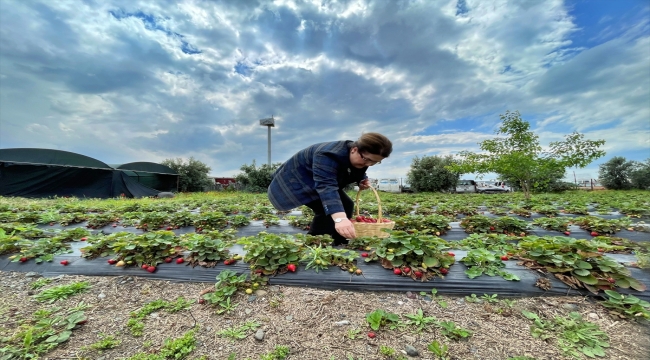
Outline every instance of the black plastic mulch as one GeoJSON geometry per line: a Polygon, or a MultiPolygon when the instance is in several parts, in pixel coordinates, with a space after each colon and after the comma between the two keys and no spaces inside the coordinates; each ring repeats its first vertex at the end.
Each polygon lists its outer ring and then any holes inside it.
{"type": "MultiPolygon", "coordinates": [[[[366,263],[360,260],[358,266],[363,272],[363,276],[352,275],[335,267],[317,273],[312,269],[306,270],[301,266],[296,273],[288,273],[271,277],[269,283],[273,285],[301,286],[328,289],[339,289],[359,291],[430,291],[434,287],[442,294],[456,295],[485,294],[497,294],[501,296],[516,297],[571,295],[591,295],[587,292],[571,289],[551,275],[542,274],[517,265],[515,261],[506,261],[506,270],[518,276],[521,281],[507,281],[499,277],[482,276],[471,280],[465,274],[465,266],[459,262],[467,252],[456,250],[457,261],[444,279],[436,278],[426,282],[413,281],[409,278],[393,275],[391,271],[383,268],[377,263],[366,263]],[[534,286],[541,276],[551,280],[552,288],[546,291],[534,286]]],[[[80,257],[79,247],[83,247],[85,243],[73,243],[74,253],[58,256],[52,262],[36,264],[32,260],[26,263],[10,262],[7,255],[0,257],[0,271],[38,272],[47,278],[62,275],[113,276],[136,276],[178,282],[199,282],[214,283],[217,275],[226,268],[242,274],[250,271],[248,264],[240,261],[234,265],[227,266],[222,263],[213,268],[196,267],[174,264],[159,263],[156,273],[149,273],[139,268],[118,268],[107,263],[107,258],[88,260],[80,257]],[[67,267],[58,263],[65,258],[71,263],[67,267]]],[[[307,232],[291,226],[284,219],[279,226],[264,227],[260,221],[254,221],[248,226],[238,229],[238,236],[253,236],[262,231],[273,233],[303,233],[307,232]]],[[[441,237],[449,241],[460,240],[468,236],[456,221],[449,232],[441,237]]],[[[636,241],[650,241],[650,233],[625,231],[617,232],[616,236],[636,241]]],[[[631,268],[632,276],[650,288],[650,270],[631,268]]],[[[100,231],[107,233],[122,231],[141,233],[139,229],[107,226],[100,231]]],[[[571,237],[589,239],[589,233],[577,227],[571,227],[571,237]]],[[[619,289],[623,293],[631,293],[641,299],[650,301],[650,291],[638,292],[633,290],[619,289]]],[[[532,233],[539,236],[551,235],[560,237],[561,233],[536,228],[532,233]]],[[[619,262],[635,262],[635,255],[623,255],[611,254],[619,262]]],[[[177,234],[193,232],[193,227],[173,230],[177,234]]],[[[243,249],[238,245],[230,250],[236,253],[244,254],[243,249]]]]}

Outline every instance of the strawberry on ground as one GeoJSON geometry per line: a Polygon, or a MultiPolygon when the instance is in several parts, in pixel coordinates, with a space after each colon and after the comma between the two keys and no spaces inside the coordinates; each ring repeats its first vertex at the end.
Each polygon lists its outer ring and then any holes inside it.
{"type": "Polygon", "coordinates": [[[288,264],[287,267],[288,271],[293,272],[297,271],[296,270],[296,265],[294,264],[288,264]]]}

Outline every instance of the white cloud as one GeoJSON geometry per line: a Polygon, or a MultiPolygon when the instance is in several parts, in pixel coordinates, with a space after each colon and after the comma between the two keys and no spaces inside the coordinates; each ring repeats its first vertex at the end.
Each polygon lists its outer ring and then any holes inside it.
{"type": "Polygon", "coordinates": [[[456,17],[456,1],[369,2],[360,0],[299,2],[288,0],[271,2],[166,2],[117,0],[80,2],[14,2],[0,7],[0,147],[48,147],[83,153],[111,163],[194,156],[211,166],[213,175],[230,175],[246,162],[266,163],[266,129],[259,127],[258,119],[274,114],[278,125],[273,130],[273,162],[281,161],[314,142],[358,137],[363,131],[380,131],[394,140],[396,151],[387,162],[371,169],[371,174],[404,175],[414,156],[454,154],[461,150],[478,151],[478,142],[493,137],[499,113],[518,109],[533,125],[544,145],[576,130],[591,138],[606,138],[608,155],[637,156],[650,146],[650,68],[646,65],[650,54],[648,19],[601,19],[609,27],[598,36],[602,43],[590,48],[574,45],[572,39],[583,35],[563,1],[467,1],[467,13],[456,17]]]}

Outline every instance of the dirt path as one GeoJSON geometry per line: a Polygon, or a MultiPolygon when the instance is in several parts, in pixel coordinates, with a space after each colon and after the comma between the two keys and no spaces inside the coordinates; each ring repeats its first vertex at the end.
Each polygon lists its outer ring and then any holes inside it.
{"type": "Polygon", "coordinates": [[[32,290],[29,285],[39,277],[27,278],[24,273],[0,272],[0,317],[7,319],[0,324],[1,337],[9,336],[17,329],[19,321],[30,317],[37,309],[58,306],[67,309],[82,302],[91,306],[86,312],[88,322],[74,330],[70,339],[48,353],[43,359],[114,359],[127,358],[141,352],[156,353],[167,338],[178,338],[197,325],[195,348],[187,359],[228,359],[231,353],[233,359],[256,359],[273,351],[276,345],[289,346],[289,359],[397,359],[408,344],[419,352],[419,359],[437,359],[426,347],[435,339],[449,346],[449,359],[506,359],[517,356],[526,356],[536,359],[566,359],[552,337],[547,342],[532,337],[529,328],[533,322],[521,315],[521,310],[533,311],[543,317],[565,316],[574,309],[607,333],[611,346],[603,359],[648,360],[650,352],[650,330],[647,326],[612,318],[603,307],[580,297],[544,297],[516,299],[510,305],[502,300],[494,303],[471,303],[460,297],[439,296],[433,301],[426,301],[420,296],[413,300],[404,293],[329,291],[307,288],[276,286],[266,287],[253,299],[240,292],[232,299],[239,304],[230,314],[217,315],[212,307],[196,303],[200,291],[211,286],[204,283],[176,283],[132,277],[102,277],[62,276],[40,289],[32,290]],[[364,314],[380,309],[398,314],[403,321],[409,320],[403,315],[414,314],[421,308],[424,315],[442,321],[453,321],[456,325],[474,332],[467,340],[457,341],[445,338],[438,327],[432,325],[419,334],[413,325],[394,330],[380,329],[374,339],[367,338],[369,327],[364,314]],[[194,301],[189,310],[171,313],[161,310],[147,316],[144,322],[144,334],[139,337],[132,336],[126,326],[130,313],[157,299],[173,301],[181,296],[194,301]],[[87,280],[91,286],[89,291],[52,304],[37,302],[32,296],[46,288],[87,280]],[[234,340],[218,335],[217,331],[240,326],[251,320],[256,321],[264,333],[262,342],[253,338],[257,329],[245,331],[245,339],[234,340]],[[112,335],[121,342],[116,348],[102,352],[81,350],[101,339],[99,335],[112,335]],[[396,355],[390,358],[379,353],[382,346],[394,349],[396,355]],[[444,309],[435,300],[445,300],[449,305],[444,309]]]}

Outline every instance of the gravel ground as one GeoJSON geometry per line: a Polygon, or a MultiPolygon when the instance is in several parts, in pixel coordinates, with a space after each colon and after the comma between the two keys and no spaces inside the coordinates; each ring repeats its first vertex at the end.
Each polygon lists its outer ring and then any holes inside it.
{"type": "Polygon", "coordinates": [[[521,310],[528,310],[547,318],[578,311],[586,319],[598,325],[609,336],[610,346],[604,359],[645,360],[650,359],[650,330],[649,326],[611,317],[605,308],[583,297],[543,297],[515,299],[511,307],[504,303],[471,303],[460,297],[437,296],[449,304],[445,309],[435,302],[413,293],[330,291],[308,288],[276,286],[265,287],[252,297],[239,292],[233,299],[239,304],[231,314],[217,315],[212,307],[196,303],[202,290],[211,287],[204,283],[177,283],[133,277],[106,277],[60,276],[43,288],[32,290],[30,284],[39,277],[27,277],[25,273],[0,272],[0,319],[0,337],[8,337],[17,331],[20,321],[30,317],[35,310],[57,306],[66,309],[84,302],[92,307],[86,311],[88,321],[74,330],[71,338],[46,354],[42,359],[122,359],[141,353],[154,353],[163,346],[165,339],[178,338],[197,325],[196,346],[187,359],[228,359],[256,359],[272,351],[276,345],[289,346],[289,359],[392,359],[380,354],[380,345],[396,349],[396,355],[403,355],[409,345],[420,354],[406,358],[437,359],[426,347],[435,339],[449,346],[449,359],[506,359],[517,356],[526,356],[536,359],[565,359],[554,338],[545,341],[533,338],[529,329],[532,322],[521,315],[521,310]],[[456,341],[445,338],[437,328],[431,327],[418,334],[414,327],[378,331],[374,340],[367,337],[369,328],[364,315],[380,308],[400,315],[413,314],[420,308],[426,316],[432,316],[441,321],[452,321],[474,333],[468,340],[456,341]],[[190,309],[174,313],[159,311],[146,317],[143,337],[132,336],[126,326],[130,313],[157,299],[173,301],[180,297],[194,301],[190,309]],[[91,290],[51,304],[36,302],[34,295],[47,288],[87,280],[91,285],[91,290]],[[217,331],[241,325],[250,320],[258,322],[263,333],[263,340],[254,339],[255,330],[249,330],[245,339],[234,340],[218,335],[217,331]],[[117,347],[101,352],[82,349],[101,339],[99,335],[111,335],[122,341],[117,347]],[[348,336],[359,330],[355,337],[348,336]]]}

